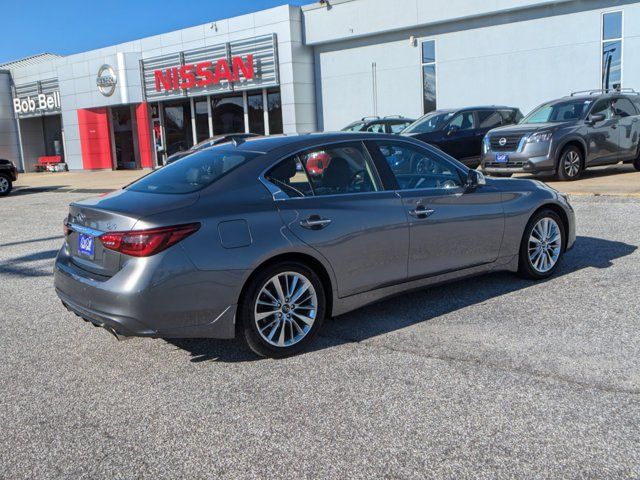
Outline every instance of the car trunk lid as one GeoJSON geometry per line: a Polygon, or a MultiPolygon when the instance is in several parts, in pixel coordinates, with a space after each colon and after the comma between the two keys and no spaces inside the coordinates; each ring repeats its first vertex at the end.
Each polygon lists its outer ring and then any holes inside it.
{"type": "Polygon", "coordinates": [[[71,204],[69,210],[67,221],[70,231],[68,238],[69,247],[73,262],[82,269],[96,275],[111,277],[121,269],[128,257],[118,252],[104,248],[100,240],[100,236],[108,232],[121,232],[132,231],[139,219],[163,212],[186,207],[194,203],[199,197],[198,193],[183,195],[167,195],[120,190],[102,197],[93,198],[71,204]]]}

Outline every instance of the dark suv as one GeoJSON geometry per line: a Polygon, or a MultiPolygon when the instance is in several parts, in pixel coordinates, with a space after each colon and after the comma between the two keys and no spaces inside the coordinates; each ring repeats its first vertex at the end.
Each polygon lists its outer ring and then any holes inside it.
{"type": "Polygon", "coordinates": [[[17,180],[18,174],[17,169],[14,163],[8,160],[4,159],[0,159],[0,196],[6,196],[11,192],[13,183],[17,180]]]}
{"type": "Polygon", "coordinates": [[[406,128],[401,134],[412,137],[433,145],[471,168],[476,168],[480,163],[482,151],[482,141],[486,133],[493,128],[517,123],[522,117],[520,110],[512,107],[498,106],[488,106],[484,107],[473,107],[455,110],[438,110],[425,115],[406,128]]]}
{"type": "Polygon", "coordinates": [[[366,132],[377,133],[396,134],[401,132],[409,125],[415,121],[411,119],[400,116],[387,116],[382,118],[377,116],[374,117],[365,117],[358,121],[352,123],[342,129],[341,131],[350,132],[366,132]]]}
{"type": "Polygon", "coordinates": [[[568,97],[546,103],[536,108],[516,126],[493,129],[487,135],[483,143],[482,169],[489,174],[499,176],[509,176],[514,173],[545,173],[556,174],[560,180],[573,180],[578,179],[585,168],[622,162],[633,163],[640,171],[639,150],[640,126],[640,94],[626,90],[609,92],[595,91],[577,92],[568,97]]]}

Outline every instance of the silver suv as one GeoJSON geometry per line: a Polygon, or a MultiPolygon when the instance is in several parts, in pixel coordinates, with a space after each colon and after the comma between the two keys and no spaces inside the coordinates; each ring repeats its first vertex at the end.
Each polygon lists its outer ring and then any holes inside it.
{"type": "Polygon", "coordinates": [[[488,174],[496,176],[510,176],[514,173],[555,173],[560,180],[577,180],[586,167],[623,163],[633,163],[636,169],[640,170],[640,94],[627,89],[611,92],[593,91],[577,92],[568,97],[546,103],[538,107],[516,125],[492,129],[485,137],[483,143],[482,169],[488,174]]]}

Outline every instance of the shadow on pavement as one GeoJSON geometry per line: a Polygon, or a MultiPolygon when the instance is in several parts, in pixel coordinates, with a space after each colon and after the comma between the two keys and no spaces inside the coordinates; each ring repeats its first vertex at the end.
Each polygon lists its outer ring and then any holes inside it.
{"type": "MultiPolygon", "coordinates": [[[[324,349],[346,343],[358,342],[427,321],[445,314],[481,303],[488,299],[525,289],[537,283],[529,280],[524,280],[511,273],[500,272],[467,279],[441,286],[404,294],[326,321],[310,349],[311,351],[324,349]]],[[[634,253],[638,247],[626,243],[582,236],[577,239],[576,246],[566,254],[555,276],[567,275],[586,268],[604,269],[613,266],[613,261],[634,253]]],[[[260,360],[237,341],[206,339],[164,339],[169,343],[190,353],[192,362],[212,361],[233,362],[255,361],[260,360]]]]}
{"type": "Polygon", "coordinates": [[[53,266],[51,262],[47,262],[45,265],[39,266],[30,265],[31,263],[46,260],[52,260],[57,256],[58,249],[33,253],[19,257],[13,258],[0,262],[0,275],[6,276],[23,277],[44,277],[53,275],[53,266]]]}

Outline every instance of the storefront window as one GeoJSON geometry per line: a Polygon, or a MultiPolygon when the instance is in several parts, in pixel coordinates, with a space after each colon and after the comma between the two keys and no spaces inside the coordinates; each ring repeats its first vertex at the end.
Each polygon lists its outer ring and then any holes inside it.
{"type": "Polygon", "coordinates": [[[613,89],[619,89],[622,85],[622,50],[623,46],[622,31],[622,12],[618,11],[603,14],[602,49],[602,88],[606,90],[613,89]]]}
{"type": "Polygon", "coordinates": [[[269,132],[271,135],[283,133],[282,108],[280,92],[278,91],[272,91],[268,93],[267,104],[268,102],[269,122],[269,132]]]}
{"type": "Polygon", "coordinates": [[[208,106],[207,101],[209,100],[206,99],[202,100],[197,100],[194,102],[195,114],[196,134],[197,142],[200,142],[209,138],[208,106]]]}
{"type": "Polygon", "coordinates": [[[220,135],[232,133],[245,133],[244,120],[244,113],[243,98],[241,95],[230,97],[216,97],[211,99],[212,105],[213,129],[214,135],[220,135]]]}
{"type": "Polygon", "coordinates": [[[422,43],[422,62],[423,84],[423,113],[428,113],[437,109],[436,94],[436,63],[435,41],[431,40],[422,43]]]}
{"type": "Polygon", "coordinates": [[[191,109],[190,102],[188,100],[172,103],[168,103],[164,105],[164,117],[166,144],[166,151],[169,156],[177,152],[186,150],[193,146],[193,138],[191,122],[191,109]]]}
{"type": "Polygon", "coordinates": [[[251,95],[248,96],[249,132],[263,135],[265,134],[264,111],[263,96],[261,91],[260,93],[251,95]]]}

